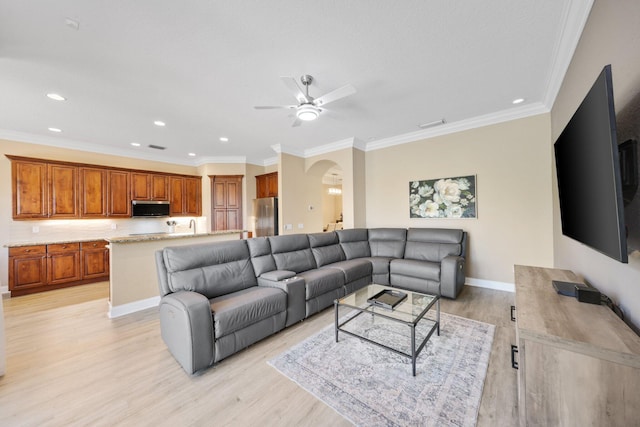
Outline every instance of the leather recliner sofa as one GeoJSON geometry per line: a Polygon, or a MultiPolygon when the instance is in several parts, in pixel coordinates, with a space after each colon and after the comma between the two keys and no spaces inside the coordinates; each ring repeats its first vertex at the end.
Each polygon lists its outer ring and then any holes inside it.
{"type": "Polygon", "coordinates": [[[246,347],[332,305],[334,300],[372,283],[376,283],[424,293],[434,293],[454,299],[464,284],[465,275],[466,233],[457,229],[397,228],[339,230],[335,232],[276,236],[165,248],[155,253],[161,299],[159,307],[162,338],[180,365],[190,374],[204,369],[246,347]]]}

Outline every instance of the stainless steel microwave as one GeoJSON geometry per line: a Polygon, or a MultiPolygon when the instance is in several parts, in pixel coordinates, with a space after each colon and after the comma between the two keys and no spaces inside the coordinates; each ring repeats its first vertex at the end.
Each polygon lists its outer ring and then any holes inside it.
{"type": "Polygon", "coordinates": [[[170,216],[170,202],[166,201],[141,201],[133,200],[132,203],[132,217],[161,217],[170,216]]]}

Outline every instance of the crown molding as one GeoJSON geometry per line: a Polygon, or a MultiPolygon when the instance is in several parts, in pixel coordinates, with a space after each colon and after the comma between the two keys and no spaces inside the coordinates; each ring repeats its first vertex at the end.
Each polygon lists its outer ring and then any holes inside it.
{"type": "Polygon", "coordinates": [[[243,156],[223,156],[217,157],[205,157],[201,158],[196,161],[196,166],[201,166],[207,164],[213,163],[220,164],[243,164],[247,163],[247,158],[243,156]]]}
{"type": "Polygon", "coordinates": [[[310,149],[304,150],[304,156],[305,158],[337,151],[342,149],[354,147],[356,138],[353,137],[316,147],[310,149]]]}
{"type": "Polygon", "coordinates": [[[276,153],[281,154],[281,153],[293,155],[299,157],[304,157],[304,151],[298,148],[290,146],[286,146],[282,144],[273,144],[275,145],[271,145],[271,147],[276,153]]]}
{"type": "Polygon", "coordinates": [[[365,151],[371,151],[403,144],[416,141],[459,132],[496,124],[546,113],[550,111],[544,104],[537,102],[518,107],[500,111],[456,122],[448,123],[436,127],[395,136],[367,143],[365,151]]]}
{"type": "Polygon", "coordinates": [[[562,32],[554,49],[553,62],[548,82],[543,98],[544,105],[551,110],[562,85],[564,78],[569,67],[587,21],[594,2],[594,0],[573,0],[568,2],[565,8],[562,20],[563,21],[562,32]]]}

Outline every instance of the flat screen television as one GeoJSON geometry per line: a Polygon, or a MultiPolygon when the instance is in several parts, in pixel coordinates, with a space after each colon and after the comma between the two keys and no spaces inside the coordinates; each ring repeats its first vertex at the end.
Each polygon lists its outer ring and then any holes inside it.
{"type": "Polygon", "coordinates": [[[616,124],[612,84],[611,65],[606,65],[584,99],[554,144],[562,229],[563,234],[623,263],[628,263],[621,178],[616,129],[616,124]]]}

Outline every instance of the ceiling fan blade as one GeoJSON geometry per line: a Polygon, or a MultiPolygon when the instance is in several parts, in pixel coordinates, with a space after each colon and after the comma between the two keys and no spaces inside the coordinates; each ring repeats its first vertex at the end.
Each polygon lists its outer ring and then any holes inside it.
{"type": "Polygon", "coordinates": [[[313,102],[316,106],[322,106],[353,94],[357,91],[351,84],[346,84],[348,85],[343,86],[320,97],[316,98],[313,102]]]}
{"type": "Polygon", "coordinates": [[[294,105],[289,105],[285,106],[254,106],[254,109],[294,109],[298,106],[294,105]]]}
{"type": "Polygon", "coordinates": [[[292,124],[292,127],[299,127],[303,121],[298,118],[296,118],[292,124]]]}
{"type": "Polygon", "coordinates": [[[293,77],[285,76],[280,76],[283,82],[295,97],[300,103],[306,102],[310,102],[309,98],[305,94],[299,86],[296,81],[293,77]]]}

